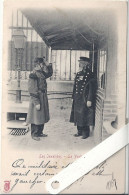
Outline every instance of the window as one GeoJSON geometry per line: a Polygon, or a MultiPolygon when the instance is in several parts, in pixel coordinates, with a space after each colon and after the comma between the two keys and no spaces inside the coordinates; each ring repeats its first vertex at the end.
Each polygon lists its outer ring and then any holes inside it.
{"type": "Polygon", "coordinates": [[[100,88],[105,89],[106,79],[106,66],[107,58],[107,54],[106,50],[99,50],[98,55],[98,84],[100,88]]]}
{"type": "Polygon", "coordinates": [[[78,61],[81,55],[82,56],[90,58],[89,57],[89,51],[72,50],[52,50],[52,55],[53,71],[53,80],[74,80],[74,79],[79,67],[79,63],[78,61]]]}
{"type": "MultiPolygon", "coordinates": [[[[30,23],[27,19],[22,13],[21,11],[17,10],[13,10],[12,16],[10,24],[10,29],[9,46],[8,65],[8,69],[12,75],[12,72],[13,74],[16,79],[14,70],[15,71],[17,70],[16,57],[16,53],[12,39],[13,32],[18,28],[20,28],[23,30],[26,37],[26,44],[24,50],[21,67],[21,71],[30,71],[33,69],[34,65],[34,58],[37,57],[41,57],[45,56],[46,58],[46,50],[47,50],[46,46],[44,42],[34,29],[32,27],[30,23]]],[[[11,79],[12,77],[11,75],[11,79]]]]}
{"type": "MultiPolygon", "coordinates": [[[[53,68],[53,75],[51,79],[52,80],[74,80],[76,73],[78,72],[79,64],[78,59],[79,61],[80,56],[88,57],[89,59],[89,51],[79,50],[52,50],[52,54],[51,57],[48,54],[49,49],[45,43],[39,35],[33,28],[27,18],[22,14],[20,10],[14,10],[12,14],[12,20],[10,24],[10,31],[9,50],[8,69],[10,72],[10,78],[15,79],[16,79],[15,72],[16,74],[17,68],[16,57],[16,53],[14,47],[13,42],[11,38],[14,30],[20,27],[23,30],[26,37],[26,44],[24,50],[22,61],[21,68],[22,75],[28,71],[32,71],[32,70],[34,66],[34,58],[37,57],[45,57],[46,59],[50,58],[52,58],[53,68]]],[[[24,76],[20,77],[24,79],[24,76]]],[[[26,75],[25,78],[27,78],[26,75]]]]}

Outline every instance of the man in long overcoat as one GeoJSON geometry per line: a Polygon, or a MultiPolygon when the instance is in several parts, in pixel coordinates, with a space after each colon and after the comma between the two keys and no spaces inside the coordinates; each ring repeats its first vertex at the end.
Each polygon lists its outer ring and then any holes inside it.
{"type": "Polygon", "coordinates": [[[73,97],[73,102],[71,114],[70,118],[70,122],[73,122],[76,126],[77,124],[77,134],[75,134],[76,137],[82,135],[82,138],[85,139],[89,137],[90,129],[89,125],[90,126],[94,126],[95,124],[95,107],[96,85],[96,81],[94,77],[94,75],[90,69],[89,66],[90,61],[89,58],[84,57],[80,57],[79,64],[79,68],[80,70],[76,75],[74,83],[73,92],[72,99],[73,97]]]}
{"type": "Polygon", "coordinates": [[[32,73],[30,73],[29,77],[28,86],[28,90],[30,95],[29,108],[27,116],[27,120],[26,122],[27,124],[31,124],[31,135],[33,139],[39,141],[40,139],[40,137],[45,137],[45,134],[43,134],[44,124],[48,122],[50,118],[49,115],[49,108],[47,94],[47,84],[46,79],[52,76],[53,71],[52,68],[52,64],[48,64],[43,58],[36,58],[35,61],[36,65],[32,73]]]}

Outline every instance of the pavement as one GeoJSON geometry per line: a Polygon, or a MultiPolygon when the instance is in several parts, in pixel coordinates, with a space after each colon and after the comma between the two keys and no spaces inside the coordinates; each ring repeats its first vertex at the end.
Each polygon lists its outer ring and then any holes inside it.
{"type": "MultiPolygon", "coordinates": [[[[69,122],[70,115],[71,111],[71,106],[72,104],[71,99],[65,99],[63,100],[49,100],[50,120],[49,122],[45,124],[44,133],[48,135],[47,137],[42,137],[40,141],[33,140],[31,137],[30,129],[29,132],[25,135],[15,136],[10,134],[11,130],[12,129],[7,129],[7,131],[3,139],[6,139],[9,143],[10,147],[15,148],[13,149],[17,148],[20,150],[34,150],[38,151],[45,150],[59,150],[67,152],[75,150],[78,151],[80,150],[86,152],[92,149],[96,145],[95,142],[94,131],[91,129],[90,137],[86,139],[82,139],[81,137],[74,137],[74,134],[77,133],[77,128],[73,125],[75,124],[69,122]]],[[[19,105],[15,103],[10,102],[9,104],[8,111],[20,113],[22,108],[23,113],[25,113],[28,109],[28,103],[30,102],[22,102],[19,107],[19,105]]],[[[107,133],[105,131],[104,134],[104,139],[108,137],[107,133]]]]}
{"type": "Polygon", "coordinates": [[[90,137],[86,139],[82,139],[81,137],[74,137],[74,135],[77,131],[76,130],[76,126],[73,124],[67,121],[55,118],[56,119],[52,119],[47,123],[45,124],[44,133],[48,135],[47,137],[43,137],[39,140],[41,141],[36,141],[31,138],[31,134],[30,131],[25,135],[15,136],[10,134],[11,129],[7,129],[8,133],[6,138],[8,139],[9,143],[10,146],[14,148],[18,148],[17,147],[22,150],[39,150],[37,151],[46,150],[56,150],[58,151],[59,150],[67,152],[75,150],[81,150],[86,152],[93,148],[95,146],[93,133],[92,131],[90,137]]]}

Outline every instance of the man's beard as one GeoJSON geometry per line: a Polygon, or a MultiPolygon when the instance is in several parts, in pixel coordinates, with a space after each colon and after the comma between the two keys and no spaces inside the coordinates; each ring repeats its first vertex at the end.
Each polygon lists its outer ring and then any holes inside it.
{"type": "Polygon", "coordinates": [[[83,67],[79,67],[79,71],[82,71],[83,69],[83,67]]]}
{"type": "Polygon", "coordinates": [[[43,66],[45,67],[42,67],[42,71],[46,73],[48,73],[48,69],[47,66],[43,66]]]}

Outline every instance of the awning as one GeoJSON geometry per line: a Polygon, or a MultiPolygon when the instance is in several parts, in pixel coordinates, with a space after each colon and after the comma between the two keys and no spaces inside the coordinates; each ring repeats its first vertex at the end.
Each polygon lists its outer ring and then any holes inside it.
{"type": "Polygon", "coordinates": [[[113,12],[107,10],[103,10],[87,9],[89,10],[83,9],[72,9],[74,10],[68,9],[61,9],[57,8],[49,9],[38,9],[34,8],[36,9],[24,9],[22,10],[23,14],[27,17],[33,27],[45,42],[45,43],[53,49],[68,50],[66,49],[81,50],[92,50],[93,42],[95,47],[99,46],[102,43],[106,43],[107,40],[109,35],[110,34],[114,36],[114,29],[116,28],[115,19],[113,12]]]}

